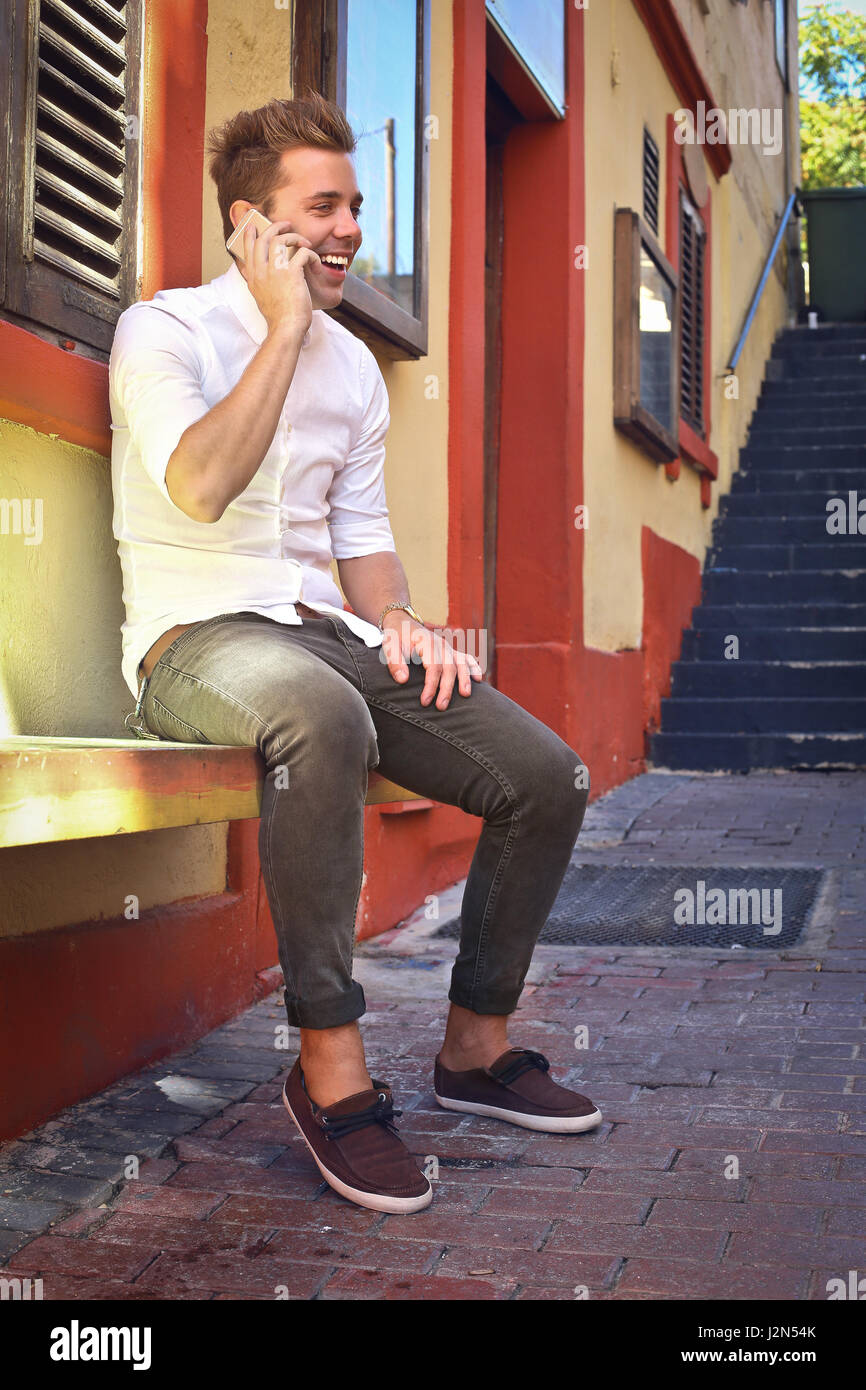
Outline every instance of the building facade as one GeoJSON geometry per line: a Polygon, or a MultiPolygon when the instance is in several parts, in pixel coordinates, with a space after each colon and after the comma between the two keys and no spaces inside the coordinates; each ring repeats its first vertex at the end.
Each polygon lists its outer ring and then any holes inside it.
{"type": "MultiPolygon", "coordinates": [[[[379,360],[392,402],[386,471],[390,520],[415,605],[429,622],[466,636],[498,687],[562,734],[590,767],[593,798],[646,768],[646,744],[699,589],[712,520],[736,467],[773,338],[798,307],[794,242],[783,242],[734,375],[727,367],[798,168],[795,5],[792,0],[376,0],[304,0],[239,7],[233,0],[110,0],[99,23],[87,3],[15,0],[6,8],[0,92],[6,128],[0,314],[0,492],[3,502],[2,735],[122,738],[131,700],[120,674],[121,577],[111,525],[107,356],[115,314],[135,298],[213,278],[227,266],[214,190],[203,165],[205,132],[233,112],[313,84],[361,118],[357,168],[369,207],[364,262],[340,319],[364,337],[379,360]]],[[[3,1128],[12,1134],[205,1031],[271,986],[276,952],[249,820],[1,849],[0,974],[8,986],[4,1047],[29,1059],[3,1128]]],[[[386,930],[467,872],[479,825],[456,808],[408,802],[366,809],[366,874],[357,916],[360,937],[386,930]]]]}

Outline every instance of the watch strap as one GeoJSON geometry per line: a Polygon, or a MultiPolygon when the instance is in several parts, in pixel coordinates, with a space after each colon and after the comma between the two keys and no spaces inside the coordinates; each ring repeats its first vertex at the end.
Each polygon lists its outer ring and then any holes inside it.
{"type": "Polygon", "coordinates": [[[419,624],[424,625],[424,621],[414,608],[407,602],[394,602],[385,607],[380,615],[378,625],[381,630],[384,619],[388,612],[395,610],[407,611],[419,624]]]}

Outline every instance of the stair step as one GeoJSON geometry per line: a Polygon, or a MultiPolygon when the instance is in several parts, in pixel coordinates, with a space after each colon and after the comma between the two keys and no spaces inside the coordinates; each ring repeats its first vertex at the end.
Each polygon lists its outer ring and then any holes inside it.
{"type": "Polygon", "coordinates": [[[708,555],[706,572],[729,569],[752,572],[856,571],[862,571],[866,577],[866,537],[828,537],[825,532],[825,544],[808,542],[752,544],[727,542],[713,546],[708,555]]]}
{"type": "MultiPolygon", "coordinates": [[[[749,546],[766,545],[833,545],[838,547],[845,566],[852,543],[866,547],[866,506],[862,518],[863,532],[851,534],[847,532],[837,534],[828,530],[828,523],[832,518],[826,509],[826,500],[822,499],[821,504],[812,515],[785,517],[776,515],[748,516],[730,514],[726,508],[713,522],[713,541],[718,548],[728,544],[749,546]]],[[[846,514],[841,524],[850,525],[846,514]]]]}
{"type": "Polygon", "coordinates": [[[822,491],[825,496],[838,495],[847,496],[848,492],[864,485],[864,474],[862,469],[832,466],[825,469],[805,468],[767,469],[741,468],[732,478],[731,496],[747,494],[785,494],[792,497],[799,492],[807,493],[822,491]]]}
{"type": "Polygon", "coordinates": [[[747,448],[765,449],[788,448],[825,448],[846,445],[862,448],[866,445],[866,424],[844,424],[837,422],[832,425],[799,424],[792,422],[770,421],[759,412],[753,418],[749,433],[747,448]]]}
{"type": "MultiPolygon", "coordinates": [[[[739,661],[787,662],[819,661],[828,662],[849,660],[856,652],[858,660],[866,660],[866,625],[858,627],[797,627],[745,626],[737,621],[741,610],[734,610],[732,623],[718,627],[690,628],[683,633],[681,661],[717,662],[724,659],[727,641],[731,634],[738,636],[739,661]]],[[[862,616],[866,624],[866,611],[862,616]]]]}
{"type": "Polygon", "coordinates": [[[742,652],[739,659],[700,661],[679,660],[672,665],[672,697],[678,699],[699,698],[716,698],[738,700],[743,698],[770,699],[774,697],[820,699],[857,699],[866,701],[866,646],[861,645],[858,654],[849,643],[848,659],[840,662],[811,662],[802,658],[791,661],[754,660],[744,659],[742,652]]]}
{"type": "Polygon", "coordinates": [[[823,322],[812,329],[806,324],[800,324],[783,329],[780,335],[781,341],[825,341],[829,339],[841,340],[846,339],[866,342],[866,322],[853,322],[847,323],[823,322]]]}
{"type": "MultiPolygon", "coordinates": [[[[827,503],[830,498],[841,496],[847,500],[847,490],[841,493],[838,489],[829,488],[815,491],[796,490],[789,494],[760,492],[748,493],[741,490],[732,491],[720,500],[719,522],[756,522],[762,525],[776,522],[816,524],[824,530],[828,516],[827,503]]],[[[859,500],[866,498],[866,487],[859,493],[859,500]]]]}
{"type": "Polygon", "coordinates": [[[859,471],[862,475],[866,465],[866,447],[849,444],[817,444],[775,445],[754,444],[750,442],[740,450],[740,467],[761,470],[793,470],[802,469],[822,473],[826,470],[846,469],[859,471]]]}
{"type": "Polygon", "coordinates": [[[739,771],[805,768],[835,770],[866,768],[866,735],[824,732],[786,734],[743,734],[656,733],[649,737],[650,766],[681,770],[708,771],[739,771]]]}
{"type": "Polygon", "coordinates": [[[801,354],[787,355],[777,359],[771,359],[783,379],[812,381],[824,379],[849,378],[854,380],[866,378],[866,353],[856,351],[838,355],[821,357],[811,354],[801,354]]]}
{"type": "Polygon", "coordinates": [[[809,339],[781,336],[774,342],[771,352],[771,358],[777,360],[798,360],[812,361],[827,358],[845,358],[866,360],[866,334],[861,326],[861,334],[848,338],[826,337],[816,338],[814,333],[809,339]]]}
{"type": "Polygon", "coordinates": [[[752,603],[748,602],[732,603],[720,600],[705,602],[693,609],[691,626],[698,631],[740,633],[750,629],[768,628],[781,629],[814,628],[823,629],[857,629],[866,627],[866,602],[860,604],[835,602],[816,603],[802,602],[752,603]]]}
{"type": "Polygon", "coordinates": [[[863,383],[860,374],[849,378],[840,373],[834,376],[817,377],[810,381],[767,377],[762,384],[760,399],[777,403],[791,402],[800,407],[811,407],[816,405],[824,409],[831,403],[851,405],[862,397],[863,383]]]}
{"type": "Polygon", "coordinates": [[[824,600],[837,603],[866,603],[866,570],[844,571],[819,570],[783,571],[746,571],[721,568],[705,571],[703,578],[703,598],[710,602],[757,604],[790,602],[811,603],[824,600]]]}
{"type": "Polygon", "coordinates": [[[832,404],[826,399],[820,397],[820,403],[809,407],[798,404],[787,404],[773,397],[759,401],[752,422],[752,431],[757,425],[762,428],[788,430],[798,429],[813,430],[835,429],[839,427],[866,427],[866,403],[858,404],[847,395],[840,398],[839,404],[832,404]]]}
{"type": "Polygon", "coordinates": [[[661,708],[662,732],[751,732],[756,733],[826,731],[860,732],[866,739],[866,697],[769,697],[745,696],[730,698],[716,698],[701,696],[672,697],[664,698],[661,708]]]}

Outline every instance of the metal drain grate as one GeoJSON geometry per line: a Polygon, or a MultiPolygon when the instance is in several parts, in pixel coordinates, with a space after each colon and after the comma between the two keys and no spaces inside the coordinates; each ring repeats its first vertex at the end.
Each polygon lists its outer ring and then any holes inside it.
{"type": "MultiPolygon", "coordinates": [[[[553,909],[538,939],[543,943],[557,944],[678,946],[685,945],[779,949],[797,943],[817,897],[823,875],[821,869],[669,866],[644,867],[577,865],[568,868],[553,909]]],[[[436,937],[460,937],[459,917],[442,925],[436,937]]]]}

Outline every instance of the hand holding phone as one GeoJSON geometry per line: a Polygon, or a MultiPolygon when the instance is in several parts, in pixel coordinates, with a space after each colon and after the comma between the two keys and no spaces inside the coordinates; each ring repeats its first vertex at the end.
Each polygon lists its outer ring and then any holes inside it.
{"type": "Polygon", "coordinates": [[[312,321],[313,304],[305,272],[307,266],[320,266],[321,262],[308,239],[293,231],[289,221],[271,222],[255,208],[250,208],[226,242],[227,249],[238,255],[242,262],[242,271],[259,308],[272,332],[277,326],[294,328],[303,334],[308,330],[312,321]]]}
{"type": "Polygon", "coordinates": [[[263,233],[272,223],[257,208],[250,208],[238,224],[226,242],[226,249],[231,253],[238,255],[240,259],[244,260],[244,235],[247,227],[252,223],[256,228],[258,234],[263,233]]]}

